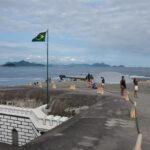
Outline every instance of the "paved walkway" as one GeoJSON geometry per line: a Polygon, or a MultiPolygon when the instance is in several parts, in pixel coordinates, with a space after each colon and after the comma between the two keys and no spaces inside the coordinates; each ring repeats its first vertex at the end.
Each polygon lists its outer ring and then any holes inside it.
{"type": "Polygon", "coordinates": [[[132,150],[136,142],[137,134],[135,127],[135,123],[129,117],[130,104],[125,102],[121,99],[117,97],[109,96],[98,96],[99,102],[97,103],[88,110],[83,112],[79,115],[67,122],[58,127],[53,130],[46,133],[42,136],[30,143],[25,146],[23,150],[29,150],[27,149],[34,150],[128,150],[132,150]]]}
{"type": "MultiPolygon", "coordinates": [[[[114,96],[114,94],[106,93],[106,96],[100,96],[96,95],[95,98],[99,101],[87,110],[80,113],[80,114],[68,121],[56,128],[46,133],[42,136],[36,139],[32,142],[21,148],[21,150],[128,150],[132,150],[136,142],[137,134],[134,121],[130,119],[129,114],[131,107],[130,103],[126,102],[118,96],[114,96]]],[[[3,149],[0,144],[0,150],[11,150],[11,146],[7,146],[3,149]]],[[[91,90],[88,94],[92,94],[93,95],[96,91],[91,90]]],[[[148,145],[148,141],[144,143],[144,147],[148,145]]],[[[85,94],[87,94],[86,92],[85,90],[85,94]]],[[[18,149],[13,149],[16,150],[18,149]]]]}
{"type": "Polygon", "coordinates": [[[135,100],[137,101],[138,113],[139,123],[142,135],[143,135],[143,150],[149,150],[150,148],[150,94],[141,94],[143,93],[139,94],[139,97],[135,100]]]}
{"type": "Polygon", "coordinates": [[[19,150],[19,148],[14,146],[2,143],[0,143],[0,150],[19,150]]]}

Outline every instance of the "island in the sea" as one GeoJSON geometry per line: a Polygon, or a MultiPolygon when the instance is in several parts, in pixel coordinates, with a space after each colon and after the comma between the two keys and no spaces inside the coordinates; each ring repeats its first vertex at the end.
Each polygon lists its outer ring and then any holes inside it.
{"type": "Polygon", "coordinates": [[[108,64],[104,63],[95,63],[91,64],[70,64],[69,66],[74,67],[78,66],[76,67],[104,67],[102,68],[108,67],[106,68],[113,67],[119,67],[124,68],[125,66],[124,65],[112,66],[108,64]]]}
{"type": "MultiPolygon", "coordinates": [[[[46,66],[45,64],[41,64],[33,62],[30,62],[22,60],[21,61],[15,62],[8,62],[2,65],[4,67],[27,67],[34,66],[32,67],[37,66],[42,66],[40,67],[46,66]]],[[[122,65],[117,66],[113,66],[103,63],[95,63],[93,64],[66,64],[68,65],[60,64],[49,64],[49,66],[57,66],[55,67],[59,66],[63,66],[78,67],[126,67],[122,65]]]]}
{"type": "Polygon", "coordinates": [[[46,66],[44,64],[40,64],[26,61],[22,60],[18,62],[8,62],[2,65],[4,67],[24,67],[37,66],[42,66],[40,67],[46,66]]]}

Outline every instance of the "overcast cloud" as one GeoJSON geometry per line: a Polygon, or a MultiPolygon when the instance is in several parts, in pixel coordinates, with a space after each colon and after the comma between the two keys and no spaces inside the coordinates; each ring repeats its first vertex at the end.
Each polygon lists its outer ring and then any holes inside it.
{"type": "Polygon", "coordinates": [[[1,63],[11,60],[18,60],[23,59],[32,60],[38,62],[45,62],[45,44],[38,44],[29,42],[39,32],[44,31],[49,27],[50,33],[50,57],[53,62],[62,63],[84,63],[105,62],[114,65],[122,64],[130,66],[150,66],[150,41],[150,0],[29,0],[31,1],[23,0],[0,0],[0,29],[1,33],[0,38],[1,63]]]}

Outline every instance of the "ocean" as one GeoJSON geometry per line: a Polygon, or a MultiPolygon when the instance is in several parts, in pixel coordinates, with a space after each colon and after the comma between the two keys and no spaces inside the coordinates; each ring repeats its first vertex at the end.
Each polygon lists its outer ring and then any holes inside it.
{"type": "MultiPolygon", "coordinates": [[[[93,74],[95,81],[96,82],[100,82],[101,78],[99,77],[104,76],[106,80],[106,83],[119,83],[120,79],[122,75],[125,75],[127,82],[131,82],[130,76],[132,75],[137,76],[150,77],[150,68],[141,68],[113,67],[100,67],[80,66],[51,66],[50,68],[49,66],[49,71],[50,75],[53,80],[59,80],[59,75],[62,74],[69,76],[82,76],[84,77],[89,73],[93,74]]],[[[11,86],[22,85],[26,85],[30,82],[36,82],[45,81],[46,79],[46,67],[0,67],[0,86],[11,86]]]]}

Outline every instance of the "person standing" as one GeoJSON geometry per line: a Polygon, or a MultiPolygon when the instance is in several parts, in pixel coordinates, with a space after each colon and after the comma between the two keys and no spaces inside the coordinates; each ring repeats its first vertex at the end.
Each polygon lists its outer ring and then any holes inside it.
{"type": "Polygon", "coordinates": [[[138,89],[139,89],[138,86],[138,81],[135,77],[133,80],[134,88],[134,97],[137,98],[138,96],[137,97],[138,89]]]}
{"type": "Polygon", "coordinates": [[[103,77],[101,77],[101,86],[104,90],[105,82],[105,78],[103,77]]]}
{"type": "Polygon", "coordinates": [[[93,85],[93,82],[94,78],[92,74],[90,74],[90,87],[94,86],[93,85]]]}
{"type": "Polygon", "coordinates": [[[126,88],[126,82],[124,77],[123,75],[121,81],[120,79],[120,84],[121,96],[124,96],[124,92],[126,88]]]}
{"type": "Polygon", "coordinates": [[[86,79],[88,83],[88,86],[90,89],[91,85],[91,76],[88,72],[88,76],[87,74],[86,79]]]}

